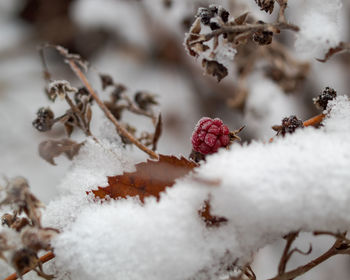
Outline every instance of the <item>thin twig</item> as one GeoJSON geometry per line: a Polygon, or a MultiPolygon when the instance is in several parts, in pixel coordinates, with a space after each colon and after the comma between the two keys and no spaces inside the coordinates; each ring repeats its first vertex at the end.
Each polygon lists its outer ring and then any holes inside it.
{"type": "Polygon", "coordinates": [[[289,260],[291,255],[289,254],[292,243],[294,242],[297,237],[299,233],[300,232],[292,232],[285,237],[286,241],[286,244],[283,252],[280,261],[278,268],[278,275],[282,275],[285,271],[287,263],[289,260]]]}
{"type": "Polygon", "coordinates": [[[66,58],[68,63],[73,71],[81,81],[107,117],[113,123],[117,130],[119,134],[126,138],[140,149],[146,153],[151,157],[158,160],[158,154],[153,151],[149,149],[140,142],[121,125],[106,106],[103,101],[99,98],[97,94],[93,89],[86,77],[77,65],[73,58],[67,57],[65,52],[60,48],[56,48],[57,51],[66,58]]]}
{"type": "Polygon", "coordinates": [[[336,255],[343,254],[350,254],[350,248],[348,244],[344,244],[342,239],[337,239],[331,248],[326,252],[317,258],[304,265],[297,268],[281,275],[278,275],[275,277],[268,280],[291,280],[304,274],[316,266],[322,263],[332,257],[336,255]]]}
{"type": "MultiPolygon", "coordinates": [[[[47,262],[55,257],[54,253],[52,252],[48,252],[48,253],[39,258],[39,263],[42,264],[47,262]]],[[[19,278],[20,277],[16,274],[18,273],[14,273],[12,274],[3,280],[15,280],[19,278]]],[[[22,275],[23,275],[27,273],[33,269],[25,269],[22,275]]]]}
{"type": "Polygon", "coordinates": [[[317,126],[322,122],[326,115],[324,114],[318,114],[320,115],[316,115],[316,116],[309,119],[303,122],[303,124],[305,127],[310,126],[317,126]]]}
{"type": "Polygon", "coordinates": [[[198,43],[202,43],[208,41],[214,37],[218,36],[225,33],[238,33],[249,31],[253,32],[260,31],[274,31],[282,29],[287,29],[295,31],[299,31],[299,27],[295,25],[286,23],[287,22],[275,22],[275,23],[253,24],[238,25],[228,26],[224,26],[207,34],[197,35],[199,34],[189,34],[194,36],[198,36],[199,39],[190,42],[190,45],[194,45],[198,43]]]}

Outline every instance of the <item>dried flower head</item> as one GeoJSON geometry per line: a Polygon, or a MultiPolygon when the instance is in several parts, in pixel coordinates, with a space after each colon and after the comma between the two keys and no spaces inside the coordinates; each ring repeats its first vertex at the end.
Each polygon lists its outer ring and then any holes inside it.
{"type": "Polygon", "coordinates": [[[262,10],[271,14],[272,13],[274,8],[274,4],[275,0],[255,0],[255,1],[260,8],[262,10]]]}
{"type": "Polygon", "coordinates": [[[313,99],[313,101],[317,108],[325,110],[327,107],[329,101],[333,100],[337,96],[337,92],[332,88],[328,87],[326,87],[321,94],[317,97],[313,99]]]}
{"type": "Polygon", "coordinates": [[[278,126],[274,126],[272,127],[276,132],[277,130],[277,135],[280,135],[285,136],[285,134],[290,133],[294,133],[296,129],[304,127],[303,122],[294,115],[290,115],[292,116],[286,117],[282,120],[282,125],[278,126]]]}
{"type": "Polygon", "coordinates": [[[32,124],[37,130],[41,132],[45,132],[51,130],[52,127],[54,123],[54,114],[49,107],[41,107],[37,112],[37,117],[32,123],[32,124]]]}
{"type": "Polygon", "coordinates": [[[69,82],[64,80],[57,80],[52,82],[51,82],[48,87],[47,93],[50,100],[55,101],[55,100],[58,96],[62,98],[64,98],[67,93],[73,93],[77,92],[77,89],[71,86],[69,82]]]}
{"type": "Polygon", "coordinates": [[[158,105],[158,103],[156,100],[156,96],[149,93],[142,91],[140,91],[134,94],[134,100],[139,107],[140,108],[144,110],[148,110],[152,105],[158,105]]]}

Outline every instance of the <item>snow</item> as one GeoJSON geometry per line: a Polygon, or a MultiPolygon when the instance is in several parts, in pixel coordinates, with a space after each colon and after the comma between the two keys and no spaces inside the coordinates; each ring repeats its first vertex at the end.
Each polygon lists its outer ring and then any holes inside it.
{"type": "Polygon", "coordinates": [[[281,88],[270,80],[262,77],[262,74],[255,74],[250,78],[248,83],[249,87],[249,94],[247,98],[244,117],[244,123],[250,124],[245,129],[247,132],[252,134],[259,139],[268,140],[273,132],[272,125],[280,125],[283,118],[291,115],[295,115],[301,119],[302,104],[299,104],[295,95],[288,95],[283,92],[281,88]]]}
{"type": "MultiPolygon", "coordinates": [[[[297,51],[308,53],[312,56],[317,57],[327,52],[330,47],[334,47],[341,41],[342,29],[340,23],[340,16],[342,5],[341,0],[327,1],[321,1],[313,0],[303,4],[303,13],[300,24],[298,22],[300,29],[295,44],[297,51]]],[[[296,7],[300,9],[300,5],[296,7]]]]}
{"type": "MultiPolygon", "coordinates": [[[[336,231],[350,229],[350,220],[348,216],[350,201],[350,191],[347,186],[350,179],[350,103],[347,97],[341,96],[330,104],[331,111],[328,118],[324,121],[325,126],[320,129],[310,127],[298,130],[294,134],[274,139],[273,143],[254,142],[248,145],[233,145],[230,150],[222,150],[218,153],[208,157],[207,162],[196,170],[196,176],[204,179],[221,181],[219,186],[207,186],[187,178],[181,180],[163,194],[159,202],[152,198],[147,199],[144,206],[136,199],[111,201],[100,204],[89,199],[78,185],[82,185],[85,177],[89,185],[94,185],[91,178],[83,170],[86,166],[86,160],[76,160],[72,175],[68,174],[61,184],[69,186],[79,178],[75,191],[52,202],[48,206],[44,220],[51,221],[48,225],[53,226],[56,220],[60,220],[62,232],[54,241],[55,253],[55,265],[59,270],[69,272],[73,279],[110,279],[111,275],[119,279],[184,279],[188,278],[201,279],[207,275],[215,276],[219,271],[220,264],[234,262],[238,257],[241,264],[251,259],[252,253],[280,238],[288,232],[298,230],[306,231],[323,230],[336,231]],[[228,218],[228,223],[218,228],[206,228],[197,213],[203,202],[210,196],[213,214],[228,218]],[[63,207],[75,217],[64,225],[56,213],[63,207]],[[74,203],[73,195],[78,198],[74,203]]],[[[96,178],[99,184],[103,183],[103,177],[101,172],[96,178]]],[[[93,151],[97,149],[90,146],[88,150],[93,151]]]]}

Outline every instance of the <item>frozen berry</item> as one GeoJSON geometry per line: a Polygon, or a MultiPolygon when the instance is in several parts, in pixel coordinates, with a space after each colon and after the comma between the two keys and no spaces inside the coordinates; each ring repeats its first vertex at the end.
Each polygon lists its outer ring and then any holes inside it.
{"type": "Polygon", "coordinates": [[[223,124],[221,120],[217,118],[213,119],[207,117],[203,117],[205,118],[200,119],[196,126],[191,139],[193,150],[205,155],[214,153],[221,147],[226,147],[230,142],[230,132],[227,126],[223,124]]]}
{"type": "Polygon", "coordinates": [[[317,97],[313,99],[315,105],[320,109],[321,109],[325,110],[327,107],[329,101],[334,99],[337,95],[337,93],[333,88],[327,87],[326,87],[322,93],[317,97]]]}

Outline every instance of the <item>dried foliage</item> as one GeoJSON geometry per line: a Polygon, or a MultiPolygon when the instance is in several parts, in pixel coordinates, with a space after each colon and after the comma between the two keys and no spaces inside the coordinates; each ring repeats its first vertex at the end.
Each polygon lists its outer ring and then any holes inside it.
{"type": "MultiPolygon", "coordinates": [[[[45,279],[53,279],[53,275],[49,275],[43,272],[42,265],[42,261],[38,254],[40,250],[52,251],[51,242],[52,238],[59,232],[55,229],[51,228],[43,228],[41,225],[41,218],[40,209],[44,205],[31,193],[27,180],[22,177],[18,177],[9,181],[4,189],[5,197],[0,203],[0,207],[7,205],[12,207],[13,213],[5,213],[1,219],[2,225],[7,227],[13,231],[13,234],[8,234],[4,232],[0,234],[0,258],[10,264],[15,270],[17,275],[22,279],[22,275],[31,270],[36,271],[38,275],[45,279]],[[10,252],[6,256],[4,252],[10,252]],[[21,216],[23,214],[26,216],[21,216]]],[[[16,274],[13,278],[11,275],[8,279],[17,279],[16,274]]]]}
{"type": "Polygon", "coordinates": [[[150,160],[136,165],[136,171],[125,173],[122,175],[112,177],[108,177],[108,187],[100,187],[96,190],[92,191],[95,196],[103,199],[107,197],[116,199],[121,198],[125,198],[134,196],[138,196],[143,203],[147,196],[153,196],[160,200],[160,193],[164,191],[167,187],[171,187],[175,182],[175,180],[186,175],[198,165],[194,162],[190,161],[183,157],[179,159],[173,156],[160,155],[158,161],[150,160]]]}
{"type": "Polygon", "coordinates": [[[48,162],[53,165],[55,165],[54,158],[59,156],[63,154],[69,159],[73,159],[75,155],[77,155],[79,151],[81,146],[83,145],[82,143],[78,143],[72,140],[68,139],[63,139],[59,140],[48,140],[44,141],[39,144],[39,155],[48,162]]]}
{"type": "MultiPolygon", "coordinates": [[[[290,30],[296,32],[300,29],[292,24],[288,23],[285,17],[285,10],[287,7],[287,1],[277,1],[280,6],[279,14],[275,22],[271,23],[266,23],[260,20],[256,20],[244,13],[235,18],[231,17],[228,11],[220,7],[211,5],[207,8],[201,8],[199,9],[195,20],[185,38],[185,47],[190,55],[201,60],[205,73],[215,77],[219,82],[229,74],[228,67],[224,65],[220,56],[224,53],[229,54],[237,71],[237,88],[233,97],[229,98],[227,102],[230,107],[238,108],[243,106],[247,94],[246,85],[246,81],[249,76],[257,66],[260,61],[264,61],[266,65],[264,69],[265,75],[274,81],[286,92],[292,92],[296,90],[305,79],[309,69],[309,64],[305,62],[301,62],[291,56],[286,47],[272,39],[283,30],[290,30]],[[212,31],[205,31],[209,28],[212,31]]],[[[274,0],[269,1],[256,1],[261,9],[271,13],[274,7],[274,0]]]]}

